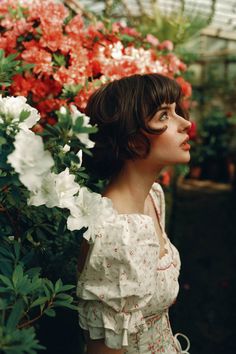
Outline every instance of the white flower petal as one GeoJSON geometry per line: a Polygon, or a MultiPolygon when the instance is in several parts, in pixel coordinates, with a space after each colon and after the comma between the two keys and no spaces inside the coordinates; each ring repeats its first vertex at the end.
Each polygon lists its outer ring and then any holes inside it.
{"type": "Polygon", "coordinates": [[[67,144],[66,143],[62,149],[63,152],[66,153],[70,151],[70,146],[67,144]]]}
{"type": "Polygon", "coordinates": [[[90,242],[94,241],[96,225],[101,224],[104,220],[108,220],[113,221],[113,219],[117,214],[113,208],[111,200],[107,198],[103,198],[100,194],[91,192],[85,187],[80,188],[79,196],[75,197],[74,204],[69,207],[71,214],[68,219],[68,228],[71,230],[78,230],[84,227],[88,227],[88,229],[83,236],[90,242]]]}
{"type": "Polygon", "coordinates": [[[60,109],[60,113],[64,115],[67,113],[66,109],[63,105],[60,109]]]}
{"type": "Polygon", "coordinates": [[[79,168],[80,168],[82,164],[83,158],[83,154],[82,150],[79,150],[79,151],[76,155],[79,157],[80,161],[79,165],[78,163],[77,166],[79,168]]]}
{"type": "Polygon", "coordinates": [[[75,176],[70,174],[68,167],[64,171],[59,174],[50,173],[46,176],[45,176],[39,189],[31,194],[28,203],[32,205],[40,205],[44,204],[48,207],[51,208],[56,206],[62,208],[72,208],[74,204],[74,195],[79,191],[80,187],[74,180],[75,176]]]}
{"type": "Polygon", "coordinates": [[[15,170],[20,175],[19,178],[24,185],[31,191],[35,191],[39,189],[40,186],[45,175],[47,175],[54,164],[52,157],[49,151],[45,151],[42,138],[36,135],[32,132],[28,130],[28,131],[22,130],[16,135],[14,145],[15,149],[12,153],[8,155],[7,161],[15,170]]]}
{"type": "Polygon", "coordinates": [[[85,133],[80,133],[76,135],[81,142],[88,148],[93,148],[95,144],[94,142],[89,139],[89,134],[85,133]]]}
{"type": "Polygon", "coordinates": [[[12,97],[6,97],[2,98],[0,95],[0,115],[6,119],[10,122],[15,123],[19,122],[19,127],[24,130],[27,130],[33,127],[37,122],[40,118],[40,116],[37,110],[26,103],[26,99],[24,96],[12,97]],[[20,117],[22,111],[26,111],[30,113],[29,117],[27,118],[22,122],[19,121],[20,117]]]}

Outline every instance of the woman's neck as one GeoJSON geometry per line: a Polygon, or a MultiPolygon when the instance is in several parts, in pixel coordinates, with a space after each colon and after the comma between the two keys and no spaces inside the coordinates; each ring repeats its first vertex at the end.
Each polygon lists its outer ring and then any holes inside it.
{"type": "Polygon", "coordinates": [[[128,160],[125,164],[123,168],[119,174],[112,179],[105,189],[103,195],[111,199],[113,203],[115,209],[120,213],[139,213],[143,214],[145,211],[145,202],[152,185],[155,181],[162,168],[159,170],[151,170],[136,161],[132,161],[128,160]]]}

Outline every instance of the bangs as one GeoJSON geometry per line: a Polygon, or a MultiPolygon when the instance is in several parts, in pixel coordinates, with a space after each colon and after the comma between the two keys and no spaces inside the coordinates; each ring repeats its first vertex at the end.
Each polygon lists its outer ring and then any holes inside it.
{"type": "Polygon", "coordinates": [[[148,122],[156,113],[162,104],[169,104],[176,103],[176,111],[182,113],[181,104],[180,106],[181,98],[181,88],[177,82],[173,79],[171,79],[166,76],[156,74],[144,76],[146,88],[144,92],[144,101],[147,103],[145,109],[146,110],[145,115],[148,122]]]}

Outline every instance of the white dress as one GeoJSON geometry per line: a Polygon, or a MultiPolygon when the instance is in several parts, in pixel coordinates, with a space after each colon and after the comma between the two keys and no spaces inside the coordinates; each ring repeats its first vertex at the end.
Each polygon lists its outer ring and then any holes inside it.
{"type": "Polygon", "coordinates": [[[107,346],[116,349],[124,348],[126,354],[149,354],[160,353],[165,354],[188,353],[189,343],[187,338],[187,349],[183,351],[176,336],[173,336],[168,317],[168,308],[174,303],[179,290],[178,279],[180,267],[180,260],[178,251],[168,238],[165,232],[165,204],[163,191],[159,183],[154,183],[150,192],[158,215],[163,234],[166,240],[166,252],[163,257],[159,257],[160,247],[153,220],[150,216],[142,214],[115,214],[115,219],[105,221],[100,225],[96,225],[94,242],[90,246],[84,267],[79,277],[77,288],[77,294],[79,298],[78,308],[79,316],[79,323],[82,328],[88,331],[92,339],[104,339],[107,346]]]}

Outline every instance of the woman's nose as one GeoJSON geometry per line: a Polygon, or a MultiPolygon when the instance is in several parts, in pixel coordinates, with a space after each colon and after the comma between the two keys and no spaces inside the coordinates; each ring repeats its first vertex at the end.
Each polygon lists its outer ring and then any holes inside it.
{"type": "Polygon", "coordinates": [[[188,132],[190,131],[192,124],[191,122],[183,118],[182,123],[180,129],[180,130],[188,132]]]}
{"type": "Polygon", "coordinates": [[[188,125],[187,123],[187,128],[186,129],[188,133],[190,131],[192,126],[192,122],[188,121],[187,120],[188,125]]]}

